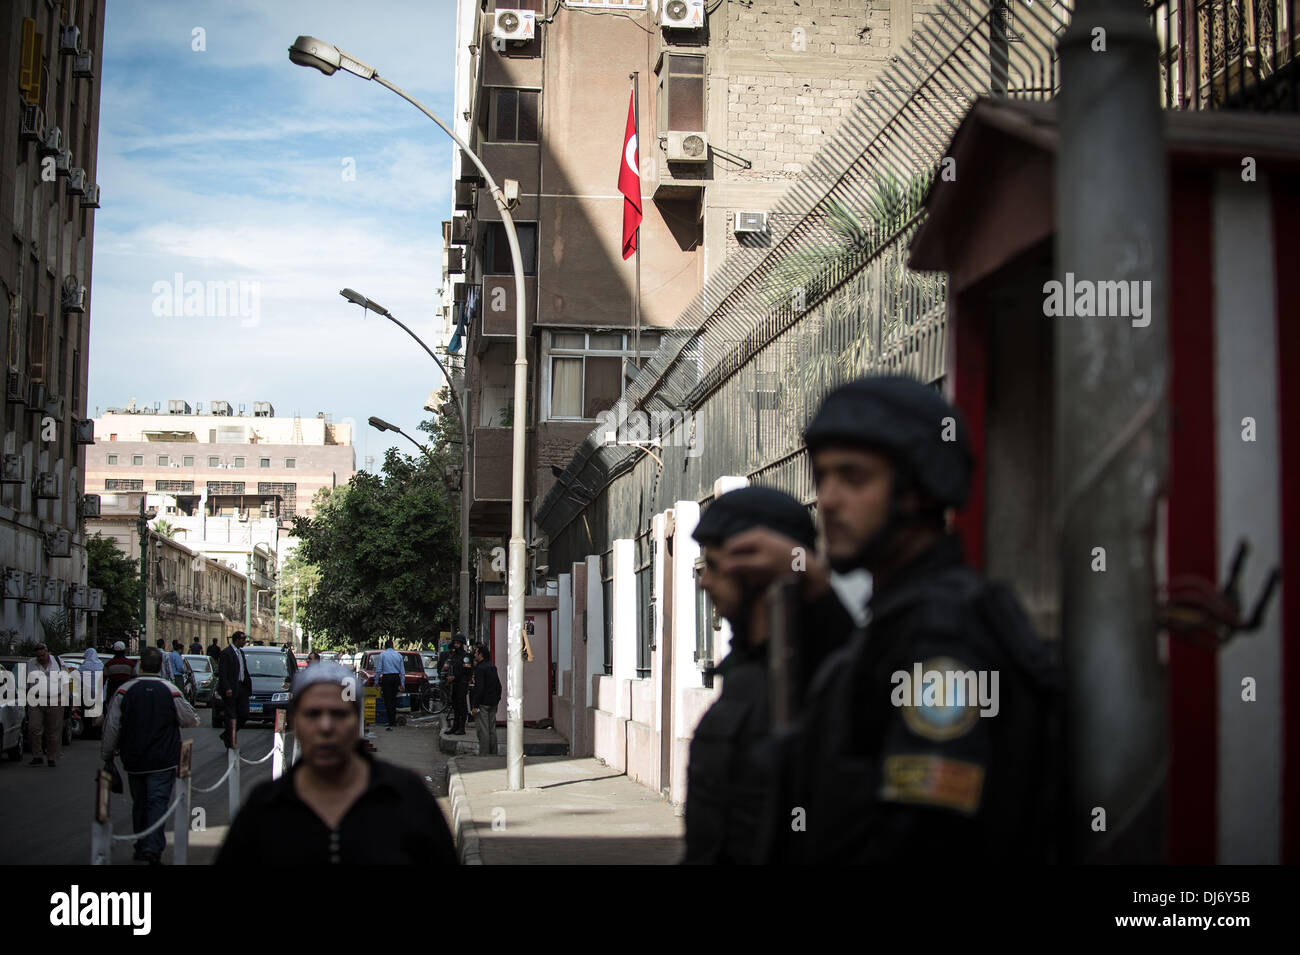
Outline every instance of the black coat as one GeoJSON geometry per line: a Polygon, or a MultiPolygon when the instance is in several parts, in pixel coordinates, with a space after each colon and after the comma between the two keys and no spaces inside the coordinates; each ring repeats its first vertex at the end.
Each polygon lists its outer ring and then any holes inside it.
{"type": "Polygon", "coordinates": [[[502,693],[501,684],[496,666],[488,660],[483,660],[474,666],[474,684],[470,694],[470,706],[477,708],[494,708],[499,705],[502,693]]]}
{"type": "MultiPolygon", "coordinates": [[[[723,676],[722,693],[697,724],[689,749],[686,813],[686,864],[737,864],[757,862],[755,853],[768,783],[755,753],[771,731],[767,647],[749,647],[744,632],[733,632],[732,651],[716,670],[723,676]]],[[[803,607],[803,672],[812,672],[824,657],[847,639],[853,628],[853,620],[832,592],[803,607]]]]}
{"type": "Polygon", "coordinates": [[[944,537],[872,594],[870,622],[822,667],[809,691],[809,708],[793,728],[763,750],[774,780],[764,812],[763,862],[810,864],[907,863],[951,857],[977,863],[1043,862],[1050,858],[1058,671],[1049,644],[1037,637],[1008,589],[987,583],[962,563],[956,539],[944,537]],[[921,674],[983,674],[987,683],[973,697],[909,696],[919,666],[921,674]]]}
{"type": "Polygon", "coordinates": [[[240,651],[232,643],[222,650],[217,667],[217,693],[219,698],[224,700],[227,689],[233,691],[231,698],[236,701],[250,697],[252,692],[251,674],[245,657],[243,667],[243,681],[239,681],[240,659],[240,651]]]}

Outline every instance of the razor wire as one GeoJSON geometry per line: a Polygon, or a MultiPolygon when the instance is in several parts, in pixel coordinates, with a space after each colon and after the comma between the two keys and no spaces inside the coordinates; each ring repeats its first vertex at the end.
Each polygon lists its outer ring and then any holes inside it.
{"type": "Polygon", "coordinates": [[[906,373],[935,384],[945,375],[947,276],[908,270],[908,244],[922,222],[924,194],[944,168],[944,151],[978,98],[1048,99],[1059,87],[1056,40],[1071,20],[1071,3],[1016,5],[1013,21],[1004,2],[951,0],[916,27],[908,44],[865,89],[769,216],[771,235],[759,240],[745,239],[707,281],[626,389],[623,407],[648,418],[662,443],[656,458],[606,440],[604,422],[588,435],[537,510],[537,521],[549,537],[551,563],[562,567],[608,548],[615,538],[636,538],[653,514],[677,500],[705,501],[717,476],[732,474],[787,491],[808,504],[814,499],[810,464],[802,444],[801,430],[828,389],[864,373],[906,373]]]}

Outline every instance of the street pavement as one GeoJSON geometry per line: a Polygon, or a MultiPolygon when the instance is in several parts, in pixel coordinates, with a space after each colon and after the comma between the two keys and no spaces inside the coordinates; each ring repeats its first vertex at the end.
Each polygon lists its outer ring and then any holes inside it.
{"type": "Polygon", "coordinates": [[[512,792],[506,789],[505,756],[471,757],[457,756],[450,766],[450,794],[453,816],[460,821],[457,842],[464,863],[519,864],[645,865],[678,863],[684,854],[684,820],[671,805],[647,788],[595,759],[564,756],[527,757],[524,764],[526,789],[512,792]]]}

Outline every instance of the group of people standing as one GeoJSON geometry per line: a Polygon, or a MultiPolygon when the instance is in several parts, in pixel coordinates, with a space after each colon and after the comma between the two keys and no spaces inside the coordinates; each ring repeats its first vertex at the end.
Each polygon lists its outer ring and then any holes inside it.
{"type": "Polygon", "coordinates": [[[464,735],[467,719],[471,714],[475,719],[480,755],[495,755],[498,750],[496,723],[496,713],[502,694],[501,684],[498,671],[492,662],[489,646],[481,643],[468,648],[463,634],[458,633],[453,638],[449,648],[440,654],[437,667],[449,686],[453,716],[448,735],[464,735]]]}

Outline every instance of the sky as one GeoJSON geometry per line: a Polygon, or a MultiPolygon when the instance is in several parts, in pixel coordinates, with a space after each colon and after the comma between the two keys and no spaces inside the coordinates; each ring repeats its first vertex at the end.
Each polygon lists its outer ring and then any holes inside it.
{"type": "Polygon", "coordinates": [[[105,28],[97,177],[103,203],[96,214],[90,315],[89,410],[169,401],[245,403],[270,400],[278,416],[332,414],[335,421],[353,421],[358,469],[373,454],[377,470],[389,445],[417,453],[401,436],[377,432],[365,423],[372,414],[397,424],[417,439],[427,393],[443,384],[437,366],[400,328],[341,299],[339,289],[351,287],[386,307],[434,347],[442,255],[441,220],[451,217],[451,140],[420,112],[387,89],[340,70],[331,77],[291,64],[286,50],[300,33],[320,38],[363,60],[450,123],[454,76],[455,3],[438,0],[109,0],[105,28]],[[241,291],[221,315],[220,300],[229,287],[241,291]]]}

